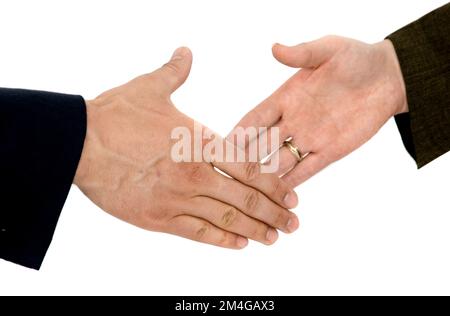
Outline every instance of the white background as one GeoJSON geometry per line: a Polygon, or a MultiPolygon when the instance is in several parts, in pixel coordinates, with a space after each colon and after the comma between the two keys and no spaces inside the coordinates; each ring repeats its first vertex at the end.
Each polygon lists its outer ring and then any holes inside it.
{"type": "MultiPolygon", "coordinates": [[[[450,203],[448,198],[449,156],[441,158],[419,171],[404,149],[392,119],[374,139],[354,154],[330,167],[312,180],[298,188],[301,201],[297,211],[302,221],[302,227],[295,235],[281,237],[275,246],[267,247],[253,243],[242,252],[219,249],[166,235],[142,231],[109,216],[93,205],[75,188],[71,191],[42,269],[39,273],[0,260],[0,294],[57,294],[230,295],[401,294],[450,294],[450,203]]],[[[14,1],[0,2],[0,86],[29,88],[80,94],[90,98],[139,74],[151,71],[167,60],[176,46],[187,45],[193,50],[195,59],[191,77],[174,99],[181,110],[225,135],[241,116],[267,96],[292,74],[293,70],[279,64],[270,56],[273,42],[295,44],[330,34],[336,34],[371,42],[379,41],[392,32],[447,2],[442,0],[374,1],[227,0],[95,1],[14,1]]]]}

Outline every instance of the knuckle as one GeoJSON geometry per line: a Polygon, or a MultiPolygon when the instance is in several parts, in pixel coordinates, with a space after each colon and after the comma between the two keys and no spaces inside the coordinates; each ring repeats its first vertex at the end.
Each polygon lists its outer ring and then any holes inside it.
{"type": "Polygon", "coordinates": [[[151,207],[146,208],[145,212],[137,212],[140,213],[140,217],[142,221],[155,224],[160,223],[166,222],[170,219],[173,218],[173,215],[168,208],[156,206],[156,207],[149,206],[151,207]]]}
{"type": "Polygon", "coordinates": [[[314,57],[313,52],[306,44],[303,48],[305,52],[305,64],[308,65],[313,65],[314,57]]]}
{"type": "Polygon", "coordinates": [[[254,191],[248,192],[245,198],[245,206],[248,212],[253,213],[255,213],[258,206],[260,197],[258,192],[254,191]]]}
{"type": "Polygon", "coordinates": [[[271,192],[271,196],[276,197],[282,198],[286,195],[288,191],[287,190],[282,184],[281,180],[277,177],[275,177],[274,179],[273,177],[273,182],[271,192]]]}
{"type": "Polygon", "coordinates": [[[224,247],[228,247],[226,246],[230,245],[230,241],[229,234],[226,232],[222,232],[222,233],[218,242],[219,246],[224,247]]]}
{"type": "Polygon", "coordinates": [[[177,73],[180,71],[180,67],[175,63],[173,62],[169,62],[163,65],[165,66],[162,66],[170,72],[177,73]]]}
{"type": "Polygon", "coordinates": [[[224,213],[221,219],[221,223],[223,227],[228,227],[234,224],[236,220],[238,212],[237,209],[233,208],[228,208],[224,213]]]}
{"type": "Polygon", "coordinates": [[[205,223],[197,230],[195,235],[196,239],[200,241],[204,240],[207,234],[210,229],[210,225],[205,223]]]}
{"type": "Polygon", "coordinates": [[[245,180],[248,181],[252,181],[256,179],[259,176],[260,172],[260,167],[259,163],[255,162],[247,162],[245,165],[244,169],[245,171],[245,180]]]}
{"type": "Polygon", "coordinates": [[[207,176],[206,171],[202,164],[194,164],[187,168],[184,168],[185,175],[188,181],[190,182],[197,183],[201,183],[207,179],[207,176]]]}

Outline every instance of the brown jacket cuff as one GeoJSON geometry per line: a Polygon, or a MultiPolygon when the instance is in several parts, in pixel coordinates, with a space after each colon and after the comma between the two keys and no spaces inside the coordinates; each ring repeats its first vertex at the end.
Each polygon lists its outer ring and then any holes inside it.
{"type": "Polygon", "coordinates": [[[409,113],[397,116],[396,121],[406,148],[416,162],[419,168],[427,164],[450,150],[450,4],[447,4],[413,23],[388,36],[394,45],[400,62],[406,86],[409,109],[409,113]]]}

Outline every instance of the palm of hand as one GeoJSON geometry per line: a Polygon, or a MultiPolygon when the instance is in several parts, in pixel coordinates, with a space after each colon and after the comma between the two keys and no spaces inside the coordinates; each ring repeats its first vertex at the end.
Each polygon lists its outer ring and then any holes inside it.
{"type": "Polygon", "coordinates": [[[300,143],[305,142],[304,151],[313,153],[317,152],[326,156],[329,160],[334,161],[343,157],[369,140],[386,122],[389,118],[395,114],[396,107],[400,100],[396,100],[395,95],[402,89],[399,82],[394,82],[386,73],[385,69],[387,61],[381,50],[368,45],[354,41],[342,43],[341,48],[326,62],[314,70],[307,69],[301,70],[281,89],[280,94],[290,95],[290,101],[280,104],[283,109],[282,120],[285,120],[290,132],[297,135],[300,143]]]}

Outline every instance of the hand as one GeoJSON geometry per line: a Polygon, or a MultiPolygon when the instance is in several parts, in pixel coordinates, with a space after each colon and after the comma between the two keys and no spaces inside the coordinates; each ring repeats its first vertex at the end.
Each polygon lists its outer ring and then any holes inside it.
{"type": "Polygon", "coordinates": [[[392,43],[387,40],[377,44],[371,45],[349,39],[337,37],[326,37],[316,41],[292,47],[277,45],[273,46],[273,53],[276,59],[286,65],[297,68],[303,68],[266,100],[245,116],[237,125],[241,127],[279,127],[280,143],[291,137],[293,145],[299,148],[302,153],[308,155],[301,163],[297,164],[297,159],[287,147],[280,148],[280,167],[278,174],[290,185],[294,187],[302,183],[333,162],[342,158],[366,142],[394,115],[408,111],[405,87],[399,63],[392,43]]]}
{"type": "Polygon", "coordinates": [[[234,249],[245,248],[249,238],[265,244],[272,244],[277,240],[278,234],[275,228],[288,233],[296,230],[299,224],[296,215],[284,208],[294,208],[298,202],[294,192],[274,174],[260,174],[259,164],[245,163],[213,163],[215,167],[230,175],[233,179],[216,172],[210,163],[175,163],[171,158],[171,147],[174,142],[171,138],[171,132],[174,128],[183,126],[192,130],[195,122],[178,111],[171,102],[170,96],[188,77],[192,61],[192,54],[188,49],[182,48],[176,51],[171,61],[153,73],[141,76],[124,85],[106,92],[94,100],[87,102],[88,126],[86,141],[74,182],[95,204],[114,216],[144,229],[169,233],[206,243],[234,249]]]}

